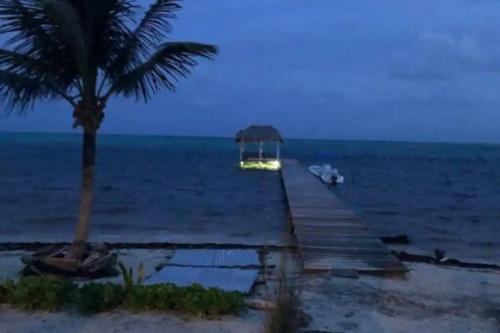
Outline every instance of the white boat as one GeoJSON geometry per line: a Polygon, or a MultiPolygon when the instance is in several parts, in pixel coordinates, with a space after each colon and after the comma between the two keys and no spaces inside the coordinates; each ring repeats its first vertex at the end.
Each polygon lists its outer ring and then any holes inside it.
{"type": "Polygon", "coordinates": [[[344,182],[344,177],[340,175],[337,169],[336,168],[332,168],[330,164],[325,164],[321,166],[317,165],[313,165],[308,168],[310,172],[317,176],[324,182],[328,184],[339,184],[344,182]]]}

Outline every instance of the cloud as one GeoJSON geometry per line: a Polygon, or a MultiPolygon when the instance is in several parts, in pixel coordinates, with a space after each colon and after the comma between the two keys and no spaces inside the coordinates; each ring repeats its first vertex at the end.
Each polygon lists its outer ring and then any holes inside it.
{"type": "Polygon", "coordinates": [[[481,72],[496,73],[500,72],[500,47],[486,42],[480,43],[477,37],[469,34],[459,34],[445,33],[437,31],[423,31],[416,39],[413,47],[395,53],[393,57],[393,61],[389,69],[389,75],[394,78],[402,80],[432,81],[439,80],[448,80],[473,73],[481,72]]]}
{"type": "Polygon", "coordinates": [[[450,36],[446,34],[442,33],[429,31],[424,31],[419,37],[421,40],[430,42],[432,44],[451,46],[453,46],[455,43],[454,39],[450,36]]]}

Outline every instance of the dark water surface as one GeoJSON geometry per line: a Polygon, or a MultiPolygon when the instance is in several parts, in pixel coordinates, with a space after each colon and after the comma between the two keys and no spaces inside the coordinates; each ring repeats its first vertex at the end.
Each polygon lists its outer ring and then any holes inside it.
{"type": "MultiPolygon", "coordinates": [[[[227,242],[231,243],[274,244],[280,243],[287,217],[278,173],[242,171],[237,168],[238,156],[237,147],[231,139],[101,135],[99,141],[92,239],[102,241],[134,241],[227,242]]],[[[380,235],[408,234],[413,241],[412,250],[430,251],[436,247],[447,249],[451,256],[497,260],[500,256],[500,145],[432,144],[384,142],[288,140],[283,148],[285,157],[296,158],[307,164],[332,161],[346,178],[346,183],[332,190],[361,213],[380,235]]],[[[71,241],[78,206],[80,180],[80,136],[68,134],[22,134],[0,133],[0,241],[71,241]]]]}

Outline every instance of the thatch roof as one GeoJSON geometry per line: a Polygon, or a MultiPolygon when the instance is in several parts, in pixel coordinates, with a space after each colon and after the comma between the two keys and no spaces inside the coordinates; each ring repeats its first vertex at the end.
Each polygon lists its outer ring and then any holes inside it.
{"type": "Polygon", "coordinates": [[[238,132],[236,136],[236,141],[239,142],[243,141],[248,142],[272,141],[283,142],[281,135],[277,129],[272,126],[266,126],[252,125],[245,129],[238,132]]]}

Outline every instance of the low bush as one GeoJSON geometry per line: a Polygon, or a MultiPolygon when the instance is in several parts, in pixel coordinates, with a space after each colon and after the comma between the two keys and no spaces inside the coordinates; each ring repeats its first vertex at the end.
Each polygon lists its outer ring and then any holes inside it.
{"type": "Polygon", "coordinates": [[[227,292],[214,288],[206,289],[199,285],[194,285],[187,287],[181,287],[171,284],[163,284],[146,286],[138,284],[125,287],[117,284],[107,283],[91,283],[78,287],[68,280],[47,276],[22,278],[17,282],[9,281],[0,286],[0,301],[26,310],[39,310],[56,311],[67,305],[74,305],[83,313],[96,313],[122,307],[135,311],[142,311],[151,310],[164,312],[175,311],[196,315],[211,316],[241,313],[245,307],[243,294],[236,292],[227,292]]]}
{"type": "Polygon", "coordinates": [[[79,311],[83,313],[98,313],[116,308],[124,304],[126,295],[125,290],[122,286],[110,283],[90,283],[83,286],[76,291],[75,294],[74,300],[79,311]]]}
{"type": "Polygon", "coordinates": [[[219,289],[214,288],[204,289],[198,285],[193,285],[184,289],[185,294],[181,299],[182,308],[180,310],[188,313],[209,315],[230,314],[239,314],[244,308],[244,298],[242,294],[237,292],[225,292],[219,289]]]}
{"type": "Polygon", "coordinates": [[[158,285],[145,286],[139,285],[133,286],[128,296],[126,306],[134,311],[153,310],[165,311],[172,310],[179,310],[177,303],[180,298],[180,291],[178,287],[168,284],[158,285]]]}
{"type": "Polygon", "coordinates": [[[72,294],[76,287],[71,281],[51,276],[39,277],[32,276],[22,278],[16,283],[9,281],[3,285],[5,302],[10,304],[16,307],[28,310],[36,310],[57,311],[70,301],[72,294]]]}
{"type": "Polygon", "coordinates": [[[135,311],[149,310],[166,311],[178,311],[198,315],[205,315],[209,316],[225,314],[239,314],[244,308],[244,298],[243,294],[236,292],[226,292],[215,288],[205,289],[199,285],[193,285],[189,287],[180,287],[170,284],[159,284],[161,285],[143,286],[137,285],[132,288],[127,300],[127,307],[135,311]]]}
{"type": "Polygon", "coordinates": [[[6,299],[7,291],[6,287],[4,285],[0,284],[0,304],[6,303],[7,301],[6,299]]]}

